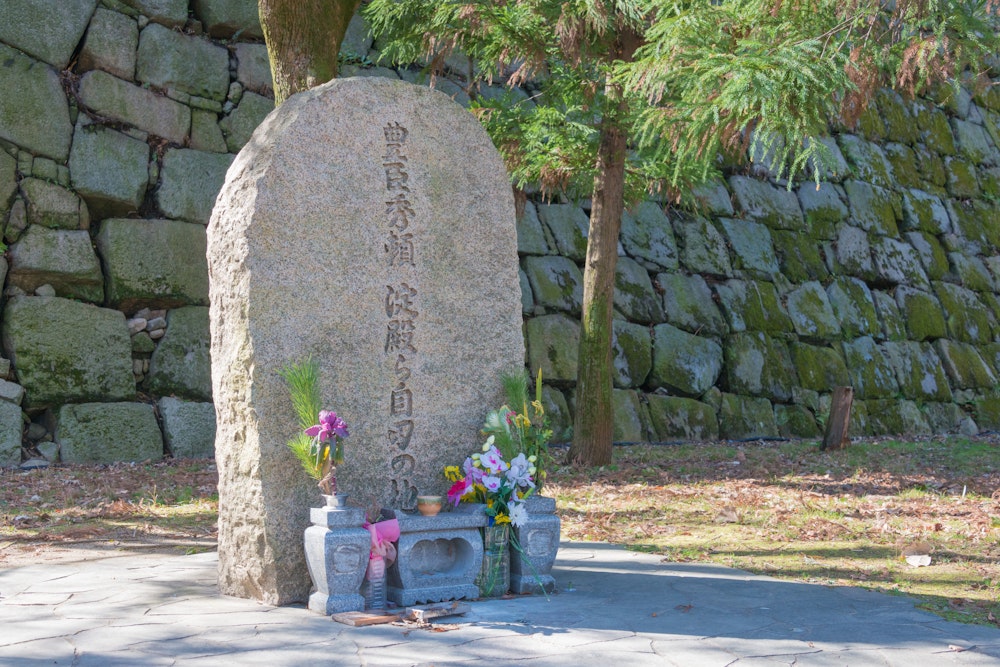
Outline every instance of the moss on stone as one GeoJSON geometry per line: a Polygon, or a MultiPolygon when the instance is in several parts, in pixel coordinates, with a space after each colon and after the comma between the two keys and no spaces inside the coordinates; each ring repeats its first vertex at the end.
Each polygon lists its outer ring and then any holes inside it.
{"type": "Polygon", "coordinates": [[[816,238],[833,240],[837,223],[841,222],[847,218],[849,212],[842,195],[842,188],[827,182],[820,183],[819,186],[810,181],[801,185],[797,191],[799,201],[806,223],[809,234],[816,238]]]}
{"type": "Polygon", "coordinates": [[[774,408],[775,420],[781,436],[785,437],[808,438],[814,438],[820,436],[820,430],[814,417],[808,409],[800,405],[788,405],[776,404],[774,408]]]}
{"type": "Polygon", "coordinates": [[[795,342],[790,345],[791,357],[798,377],[799,383],[804,388],[822,392],[827,392],[838,386],[847,386],[849,382],[848,373],[843,359],[837,351],[829,347],[821,347],[795,342]]]}
{"type": "Polygon", "coordinates": [[[650,418],[658,441],[695,440],[713,440],[719,438],[719,428],[717,411],[708,404],[688,398],[650,394],[646,396],[650,418]]]}
{"type": "Polygon", "coordinates": [[[841,337],[841,328],[830,303],[826,292],[819,282],[814,281],[805,283],[788,293],[786,299],[788,312],[797,333],[801,338],[817,340],[833,340],[841,337]]]}
{"type": "Polygon", "coordinates": [[[881,399],[866,401],[869,425],[872,432],[888,434],[925,434],[930,431],[930,427],[914,401],[881,399]]]}
{"type": "Polygon", "coordinates": [[[967,343],[942,339],[934,342],[934,347],[951,382],[954,389],[986,389],[994,387],[997,383],[997,377],[987,365],[975,347],[967,343]]]}
{"type": "Polygon", "coordinates": [[[688,276],[677,273],[661,273],[656,276],[656,283],[662,292],[666,321],[674,326],[691,333],[699,332],[715,336],[726,335],[730,328],[714,300],[712,292],[705,280],[699,275],[688,276]]]}
{"type": "Polygon", "coordinates": [[[791,333],[794,329],[791,320],[782,306],[775,287],[772,283],[759,281],[743,281],[731,280],[724,284],[718,285],[716,289],[732,331],[761,331],[771,334],[782,334],[791,333]]]}
{"type": "Polygon", "coordinates": [[[780,230],[772,231],[772,237],[779,261],[781,273],[793,283],[799,283],[814,280],[826,280],[829,276],[829,272],[823,259],[816,238],[806,234],[780,230]]]}
{"type": "Polygon", "coordinates": [[[935,236],[925,231],[907,232],[904,236],[917,253],[927,277],[932,281],[939,280],[947,275],[949,271],[948,257],[943,247],[935,236]]]}
{"type": "Polygon", "coordinates": [[[917,117],[918,126],[921,131],[920,138],[930,151],[943,155],[950,156],[956,153],[954,138],[946,115],[941,111],[922,104],[917,117]]]}
{"type": "Polygon", "coordinates": [[[906,340],[907,336],[906,325],[894,298],[885,292],[876,290],[871,292],[881,325],[879,338],[891,341],[899,341],[906,340]]]}
{"type": "Polygon", "coordinates": [[[715,384],[722,369],[723,361],[722,347],[715,341],[690,334],[668,324],[664,324],[654,327],[654,341],[653,364],[648,383],[653,388],[663,387],[690,396],[699,396],[715,384]]]}
{"type": "Polygon", "coordinates": [[[971,162],[955,157],[945,159],[946,185],[949,195],[959,198],[973,198],[978,196],[980,192],[977,175],[971,162]]]}
{"type": "Polygon", "coordinates": [[[726,388],[731,392],[747,395],[766,396],[782,402],[792,399],[792,387],[798,384],[793,364],[786,344],[761,332],[748,332],[730,336],[725,343],[725,374],[726,388]]]}
{"type": "Polygon", "coordinates": [[[938,153],[921,144],[913,148],[917,163],[918,168],[925,182],[925,186],[930,190],[933,189],[935,194],[943,194],[947,179],[944,160],[938,153]]]}
{"type": "Polygon", "coordinates": [[[900,286],[896,291],[896,301],[903,319],[906,323],[910,340],[921,341],[947,337],[947,328],[941,307],[937,299],[930,293],[904,286],[900,286]]]}
{"type": "Polygon", "coordinates": [[[915,154],[909,146],[897,143],[890,143],[885,146],[886,157],[892,167],[892,171],[897,183],[901,186],[912,188],[919,188],[923,182],[915,154]]]}
{"type": "Polygon", "coordinates": [[[881,349],[869,335],[850,341],[845,341],[841,347],[849,379],[849,384],[854,388],[856,397],[860,399],[888,398],[895,395],[899,389],[892,365],[881,349]]]}
{"type": "Polygon", "coordinates": [[[650,331],[648,327],[615,319],[613,323],[613,336],[612,361],[614,372],[614,385],[619,388],[632,388],[640,386],[644,383],[651,369],[652,363],[652,341],[650,331]]]}
{"type": "Polygon", "coordinates": [[[992,396],[986,396],[975,399],[974,408],[975,420],[981,430],[996,430],[1000,429],[1000,397],[992,396]]]}
{"type": "Polygon", "coordinates": [[[882,347],[893,368],[903,396],[908,399],[928,401],[950,401],[954,398],[940,359],[929,343],[918,343],[910,341],[884,343],[882,347]]]}
{"type": "Polygon", "coordinates": [[[720,423],[720,437],[730,439],[739,439],[759,437],[776,437],[779,433],[770,401],[765,398],[756,398],[724,393],[722,397],[719,419],[720,423]]]}
{"type": "Polygon", "coordinates": [[[856,278],[845,276],[837,276],[827,288],[827,295],[836,318],[839,320],[844,337],[849,340],[864,335],[877,336],[882,333],[872,294],[867,285],[862,281],[856,278]]]}
{"type": "Polygon", "coordinates": [[[918,126],[903,99],[897,92],[882,88],[876,95],[877,107],[884,122],[888,140],[913,145],[919,138],[918,126]]]}
{"type": "Polygon", "coordinates": [[[942,307],[950,337],[958,341],[981,344],[989,342],[993,339],[993,331],[992,320],[988,310],[974,291],[946,282],[935,282],[933,286],[934,291],[942,307]]]}

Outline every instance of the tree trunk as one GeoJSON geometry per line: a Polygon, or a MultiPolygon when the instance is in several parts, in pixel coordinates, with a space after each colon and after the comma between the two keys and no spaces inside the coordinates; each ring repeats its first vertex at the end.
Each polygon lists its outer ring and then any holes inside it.
{"type": "MultiPolygon", "coordinates": [[[[629,111],[620,85],[612,81],[609,75],[605,88],[608,101],[608,107],[601,125],[586,256],[576,392],[573,440],[568,456],[571,462],[586,465],[604,465],[612,462],[613,416],[612,391],[613,387],[612,344],[613,308],[618,241],[624,204],[625,171],[627,140],[620,119],[629,111]]],[[[612,54],[612,60],[631,60],[638,45],[638,37],[632,33],[621,36],[612,54]]]]}
{"type": "Polygon", "coordinates": [[[340,46],[350,21],[361,0],[259,0],[258,9],[271,64],[276,106],[280,104],[291,95],[327,82],[336,76],[340,46]]]}

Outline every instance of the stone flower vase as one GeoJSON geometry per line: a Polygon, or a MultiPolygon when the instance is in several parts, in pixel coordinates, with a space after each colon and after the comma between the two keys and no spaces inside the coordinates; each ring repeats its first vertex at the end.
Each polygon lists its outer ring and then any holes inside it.
{"type": "Polygon", "coordinates": [[[479,589],[480,597],[487,598],[504,596],[510,588],[510,533],[511,525],[507,523],[489,525],[482,528],[484,547],[482,566],[475,582],[479,589]]]}
{"type": "Polygon", "coordinates": [[[528,514],[528,521],[520,527],[514,527],[510,550],[511,591],[516,594],[551,592],[556,585],[551,573],[559,546],[561,521],[555,513],[556,505],[555,499],[536,495],[532,495],[525,501],[528,514]]]}
{"type": "Polygon", "coordinates": [[[307,566],[315,588],[308,599],[308,609],[326,615],[340,612],[364,610],[365,601],[359,591],[369,563],[370,543],[370,533],[361,526],[365,520],[364,511],[359,508],[314,507],[310,509],[311,525],[305,530],[304,543],[307,566]]]}

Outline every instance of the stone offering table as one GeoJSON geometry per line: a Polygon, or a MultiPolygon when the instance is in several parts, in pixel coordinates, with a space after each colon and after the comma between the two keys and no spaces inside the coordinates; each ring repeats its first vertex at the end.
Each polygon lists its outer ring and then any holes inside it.
{"type": "Polygon", "coordinates": [[[388,517],[399,519],[400,535],[397,548],[398,557],[388,570],[388,599],[401,606],[465,598],[479,598],[479,589],[474,583],[483,560],[483,543],[480,528],[487,524],[482,504],[462,504],[456,509],[430,517],[396,510],[386,510],[388,517]]]}
{"type": "Polygon", "coordinates": [[[520,549],[511,546],[511,591],[517,594],[551,592],[555,587],[555,580],[550,574],[556,558],[559,546],[561,522],[555,513],[556,503],[554,498],[532,495],[527,500],[528,519],[524,526],[512,528],[520,549]]]}

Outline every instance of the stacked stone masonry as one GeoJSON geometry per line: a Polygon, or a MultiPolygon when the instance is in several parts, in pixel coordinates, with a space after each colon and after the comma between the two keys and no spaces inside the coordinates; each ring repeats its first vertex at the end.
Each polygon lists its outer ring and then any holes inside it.
{"type": "MultiPolygon", "coordinates": [[[[992,90],[910,102],[883,91],[855,129],[834,128],[827,143],[838,163],[819,182],[776,183],[765,159],[729,171],[725,179],[699,188],[679,207],[646,200],[623,219],[616,287],[615,360],[615,441],[624,442],[818,435],[835,385],[855,387],[852,434],[971,432],[1000,428],[1000,91],[992,90]]],[[[208,286],[205,227],[227,168],[273,105],[269,67],[254,0],[7,0],[0,28],[0,92],[0,120],[0,227],[7,250],[0,262],[3,301],[0,313],[0,465],[16,465],[29,457],[88,461],[212,455],[214,426],[208,353],[208,286]]],[[[566,440],[572,420],[588,205],[531,199],[517,225],[528,368],[544,371],[546,403],[559,440],[566,440]]],[[[342,50],[342,75],[384,76],[425,84],[420,69],[372,66],[379,56],[363,23],[355,18],[342,50]]],[[[459,103],[469,104],[460,62],[436,85],[459,103]]]]}

